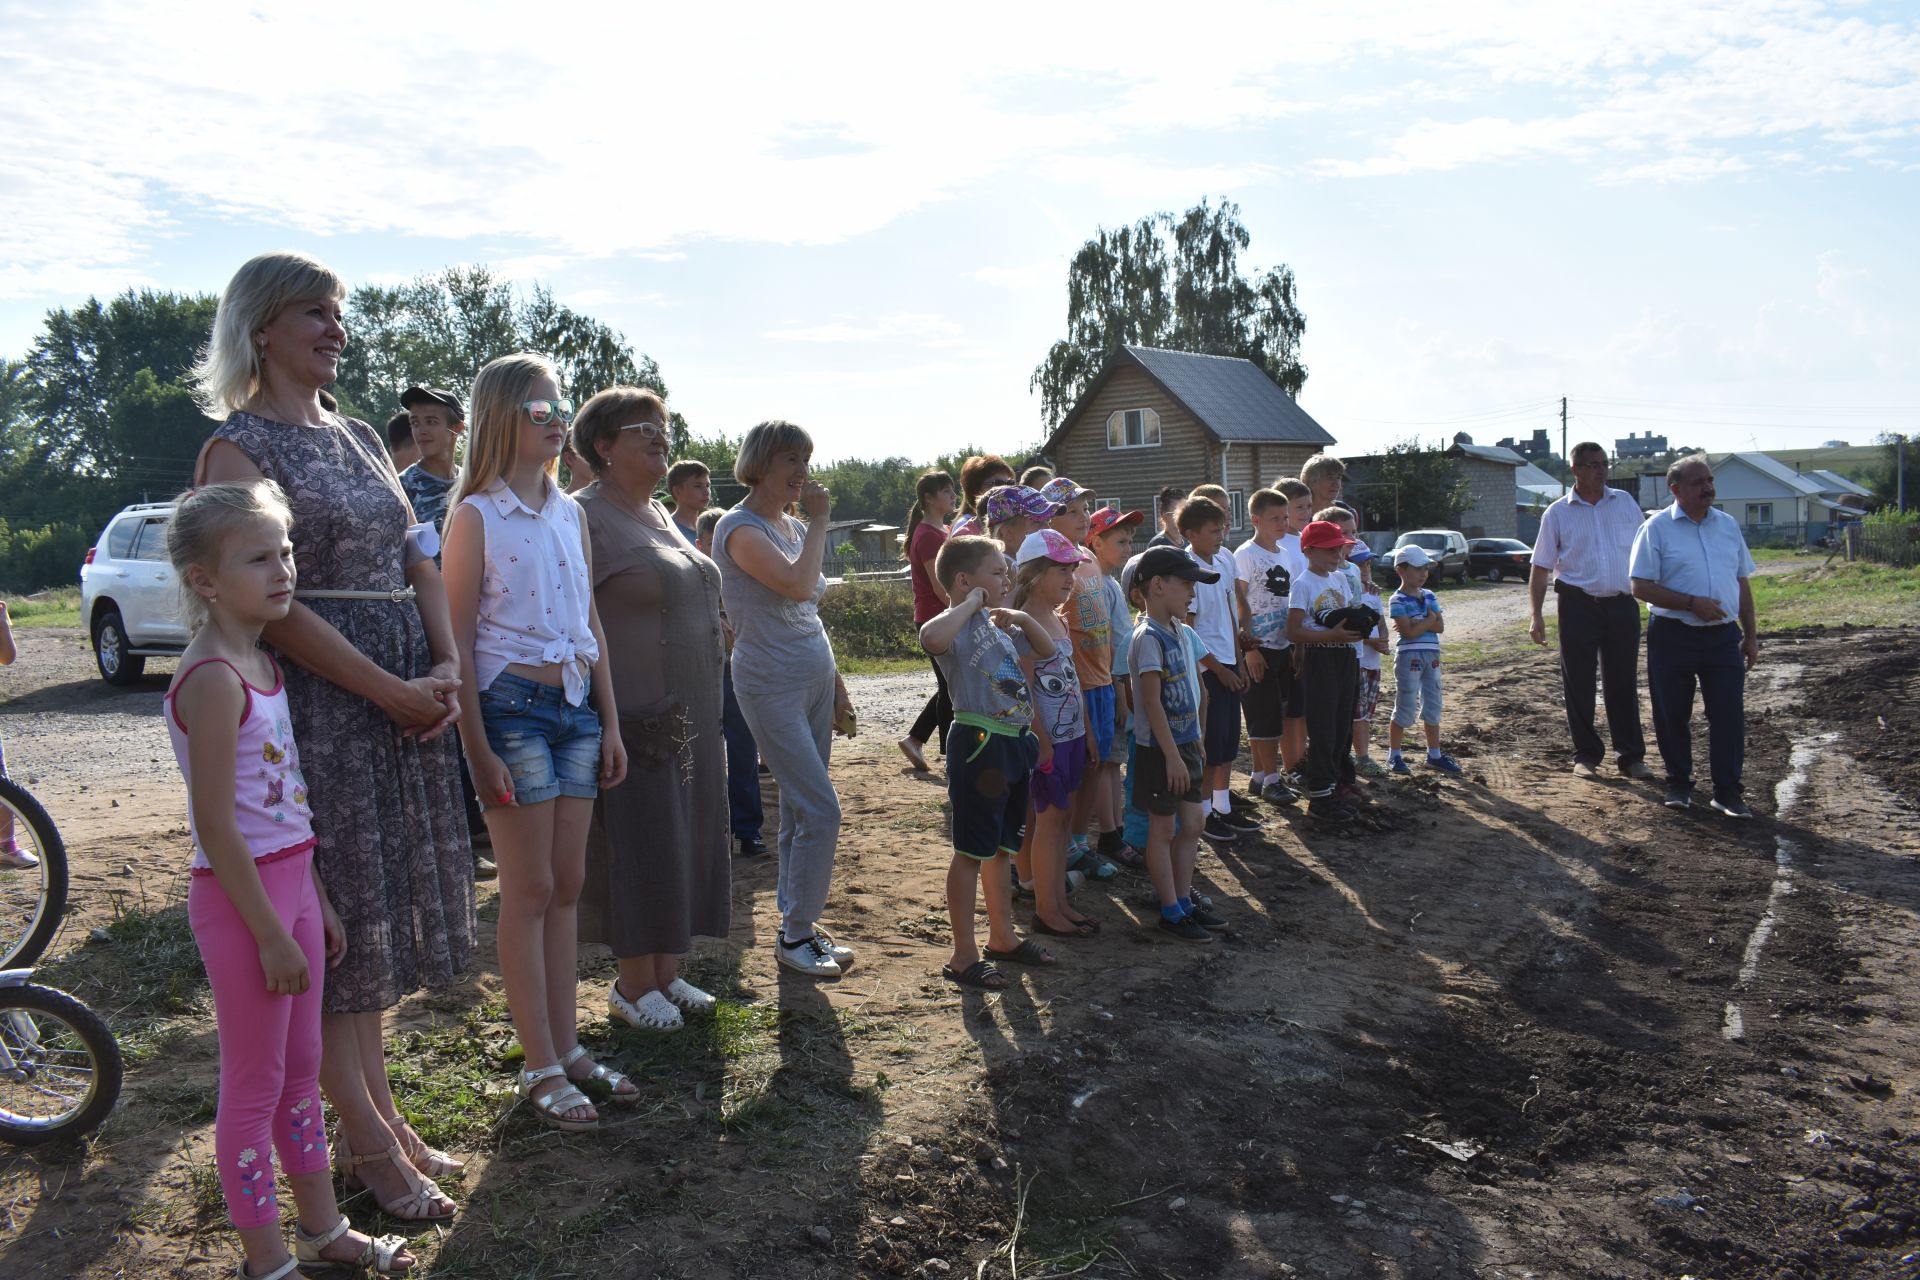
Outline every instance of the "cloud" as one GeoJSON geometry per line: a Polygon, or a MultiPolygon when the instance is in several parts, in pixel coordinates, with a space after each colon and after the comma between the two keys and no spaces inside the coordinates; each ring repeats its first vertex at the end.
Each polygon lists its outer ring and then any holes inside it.
{"type": "Polygon", "coordinates": [[[871,325],[860,326],[838,321],[808,326],[797,326],[768,332],[765,336],[776,341],[829,344],[887,342],[905,339],[940,338],[960,333],[960,328],[941,315],[902,313],[882,317],[871,325]]]}

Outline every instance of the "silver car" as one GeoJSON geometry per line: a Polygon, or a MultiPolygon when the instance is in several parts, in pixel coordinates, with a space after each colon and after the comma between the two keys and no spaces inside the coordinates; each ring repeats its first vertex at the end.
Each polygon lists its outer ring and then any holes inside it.
{"type": "Polygon", "coordinates": [[[143,503],[126,507],[109,522],[95,546],[89,549],[81,570],[81,611],[89,630],[100,675],[112,685],[128,685],[143,676],[146,657],[179,655],[191,638],[183,619],[176,576],[166,552],[167,527],[176,509],[172,503],[143,503]]]}

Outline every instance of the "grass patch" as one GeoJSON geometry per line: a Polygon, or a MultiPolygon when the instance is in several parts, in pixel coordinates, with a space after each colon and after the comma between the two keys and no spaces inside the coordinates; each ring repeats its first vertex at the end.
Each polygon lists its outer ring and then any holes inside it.
{"type": "Polygon", "coordinates": [[[108,890],[114,918],[81,946],[38,968],[38,979],[65,990],[102,1013],[111,1025],[129,1067],[144,1063],[182,1044],[192,1033],[183,1020],[208,1011],[210,995],[201,958],[188,921],[184,902],[156,907],[141,890],[137,898],[123,890],[108,890]]]}
{"type": "Polygon", "coordinates": [[[1809,627],[1830,627],[1848,624],[1871,626],[1901,626],[1920,622],[1920,569],[1905,569],[1862,561],[1849,564],[1837,560],[1829,566],[1814,564],[1787,572],[1755,576],[1749,580],[1754,594],[1758,626],[1762,633],[1809,627]]]}
{"type": "Polygon", "coordinates": [[[885,658],[865,658],[837,655],[839,671],[844,675],[879,676],[924,673],[928,671],[928,662],[925,656],[885,658]]]}
{"type": "Polygon", "coordinates": [[[80,588],[76,586],[52,589],[8,601],[8,614],[14,628],[68,627],[77,628],[81,626],[80,603],[80,588]]]}

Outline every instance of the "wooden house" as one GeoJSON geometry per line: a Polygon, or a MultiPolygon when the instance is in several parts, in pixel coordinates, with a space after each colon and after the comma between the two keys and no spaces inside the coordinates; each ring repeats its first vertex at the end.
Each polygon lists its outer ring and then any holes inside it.
{"type": "Polygon", "coordinates": [[[1201,483],[1218,483],[1228,490],[1233,506],[1230,535],[1247,533],[1246,499],[1281,477],[1297,474],[1301,464],[1334,443],[1333,438],[1258,366],[1248,360],[1128,345],[1119,346],[1044,446],[1055,471],[1093,489],[1096,503],[1146,513],[1149,534],[1159,514],[1155,495],[1169,483],[1187,491],[1201,483]]]}

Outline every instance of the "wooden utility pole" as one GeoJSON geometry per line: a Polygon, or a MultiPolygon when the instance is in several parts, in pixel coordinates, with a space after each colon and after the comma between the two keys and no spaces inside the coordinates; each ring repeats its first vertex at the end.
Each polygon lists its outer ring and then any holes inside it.
{"type": "Polygon", "coordinates": [[[1568,455],[1567,422],[1568,418],[1567,403],[1567,398],[1563,396],[1560,403],[1560,420],[1562,432],[1562,453],[1563,469],[1566,473],[1566,481],[1570,486],[1573,480],[1570,459],[1568,455]]]}

